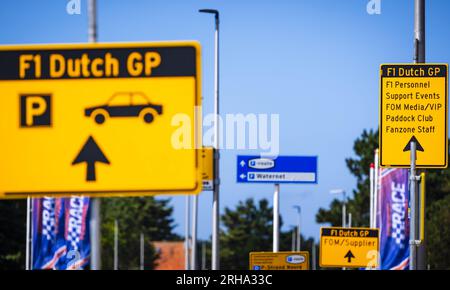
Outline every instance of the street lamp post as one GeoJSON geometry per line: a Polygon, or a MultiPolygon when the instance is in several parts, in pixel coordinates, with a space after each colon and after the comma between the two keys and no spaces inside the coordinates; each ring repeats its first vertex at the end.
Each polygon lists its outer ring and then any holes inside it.
{"type": "Polygon", "coordinates": [[[298,215],[297,220],[297,238],[296,251],[300,251],[301,249],[301,206],[297,205],[293,206],[297,211],[298,215]]]}
{"type": "Polygon", "coordinates": [[[291,246],[291,251],[293,252],[297,249],[295,248],[296,242],[296,226],[291,226],[292,235],[291,246]]]}
{"type": "Polygon", "coordinates": [[[331,192],[329,193],[334,194],[343,194],[342,211],[342,227],[346,228],[346,204],[347,202],[346,191],[342,189],[334,189],[329,191],[331,192]]]}
{"type": "Polygon", "coordinates": [[[213,14],[215,17],[215,57],[214,90],[214,114],[215,118],[214,127],[214,146],[215,150],[214,159],[214,184],[212,216],[212,270],[220,270],[219,251],[219,220],[220,216],[219,201],[219,188],[220,184],[219,171],[219,163],[220,157],[219,144],[219,11],[211,9],[202,9],[198,12],[213,14]]]}
{"type": "MultiPolygon", "coordinates": [[[[346,195],[346,191],[342,189],[334,189],[329,191],[331,192],[329,193],[334,194],[341,194],[343,195],[342,210],[342,227],[346,228],[346,206],[347,200],[346,195]]],[[[343,266],[342,270],[346,270],[345,266],[344,268],[343,266]]]]}

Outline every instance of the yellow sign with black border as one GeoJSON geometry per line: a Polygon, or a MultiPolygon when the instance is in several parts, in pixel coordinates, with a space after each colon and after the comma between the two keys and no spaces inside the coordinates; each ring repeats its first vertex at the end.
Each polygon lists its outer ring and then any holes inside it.
{"type": "Polygon", "coordinates": [[[321,267],[342,267],[355,268],[366,267],[373,268],[378,266],[379,246],[379,229],[363,228],[323,227],[321,228],[320,241],[320,254],[319,263],[321,267]]]}
{"type": "Polygon", "coordinates": [[[214,155],[215,149],[212,147],[204,147],[202,150],[203,172],[202,176],[203,182],[203,190],[206,191],[213,191],[214,189],[214,155]]]}
{"type": "Polygon", "coordinates": [[[198,42],[183,42],[70,44],[5,46],[0,46],[0,140],[0,198],[18,198],[48,196],[89,195],[94,197],[105,196],[136,196],[160,194],[197,194],[202,188],[201,125],[201,50],[198,42]]]}
{"type": "Polygon", "coordinates": [[[410,167],[410,144],[412,140],[416,143],[416,168],[446,168],[448,164],[448,131],[447,127],[448,103],[448,64],[385,64],[380,66],[380,129],[379,133],[380,153],[380,167],[396,167],[405,168],[410,167]]]}
{"type": "Polygon", "coordinates": [[[249,255],[249,269],[252,270],[309,270],[309,252],[303,251],[298,252],[251,252],[249,255]]]}

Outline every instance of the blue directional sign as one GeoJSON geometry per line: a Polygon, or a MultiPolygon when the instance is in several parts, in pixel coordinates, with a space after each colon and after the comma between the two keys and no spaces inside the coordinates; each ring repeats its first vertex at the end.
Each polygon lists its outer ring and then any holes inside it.
{"type": "Polygon", "coordinates": [[[279,156],[276,158],[270,158],[258,156],[237,156],[237,182],[242,183],[310,183],[314,184],[317,183],[317,156],[279,156]]]}

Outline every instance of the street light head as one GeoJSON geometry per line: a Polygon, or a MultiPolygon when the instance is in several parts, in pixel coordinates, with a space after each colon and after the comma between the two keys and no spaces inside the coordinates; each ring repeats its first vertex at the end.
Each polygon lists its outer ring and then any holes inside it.
{"type": "Polygon", "coordinates": [[[219,14],[218,10],[212,9],[200,9],[199,12],[204,13],[219,14]]]}
{"type": "Polygon", "coordinates": [[[332,189],[334,190],[330,190],[330,194],[341,194],[345,193],[345,190],[341,189],[332,189]]]}
{"type": "Polygon", "coordinates": [[[201,13],[205,13],[214,14],[216,19],[220,18],[219,17],[219,11],[214,9],[200,9],[199,12],[201,13]]]}
{"type": "Polygon", "coordinates": [[[297,205],[294,205],[293,208],[296,209],[300,214],[301,210],[301,206],[297,205]]]}

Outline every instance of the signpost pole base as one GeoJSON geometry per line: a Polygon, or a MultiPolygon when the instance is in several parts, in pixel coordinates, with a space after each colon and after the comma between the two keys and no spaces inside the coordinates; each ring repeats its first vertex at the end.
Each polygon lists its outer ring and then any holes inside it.
{"type": "Polygon", "coordinates": [[[189,237],[190,231],[190,195],[186,195],[185,206],[185,270],[190,270],[190,235],[189,237]]]}
{"type": "Polygon", "coordinates": [[[198,213],[198,195],[194,195],[193,197],[193,201],[192,222],[192,234],[191,253],[191,270],[197,270],[197,233],[198,213]]]}
{"type": "Polygon", "coordinates": [[[93,198],[91,201],[91,219],[90,223],[91,243],[91,270],[101,270],[101,251],[100,240],[101,236],[100,229],[101,224],[100,217],[101,219],[100,212],[100,198],[93,198]]]}

